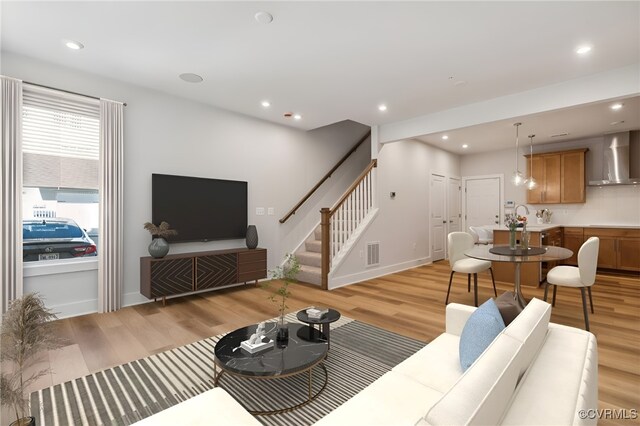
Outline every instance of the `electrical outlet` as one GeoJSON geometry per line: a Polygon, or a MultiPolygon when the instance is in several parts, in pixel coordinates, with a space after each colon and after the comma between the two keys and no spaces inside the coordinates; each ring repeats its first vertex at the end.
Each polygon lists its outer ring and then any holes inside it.
{"type": "Polygon", "coordinates": [[[363,256],[363,250],[360,250],[359,252],[359,256],[362,260],[363,256]]]}
{"type": "Polygon", "coordinates": [[[274,207],[268,207],[267,212],[268,215],[274,215],[274,207]]]}
{"type": "Polygon", "coordinates": [[[265,210],[264,207],[257,207],[256,210],[256,215],[263,215],[265,214],[265,210]]]}

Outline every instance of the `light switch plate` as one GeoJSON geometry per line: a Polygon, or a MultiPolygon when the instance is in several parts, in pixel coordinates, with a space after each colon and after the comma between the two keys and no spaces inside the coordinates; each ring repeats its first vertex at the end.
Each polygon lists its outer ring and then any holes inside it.
{"type": "Polygon", "coordinates": [[[268,207],[267,212],[268,215],[274,215],[274,208],[272,207],[268,207]]]}
{"type": "Polygon", "coordinates": [[[263,215],[265,214],[265,210],[264,207],[257,207],[256,210],[256,215],[263,215]]]}

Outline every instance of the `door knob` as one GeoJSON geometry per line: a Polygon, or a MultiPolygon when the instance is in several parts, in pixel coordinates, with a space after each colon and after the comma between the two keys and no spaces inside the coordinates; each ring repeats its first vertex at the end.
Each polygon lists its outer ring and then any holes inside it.
{"type": "Polygon", "coordinates": [[[448,222],[445,220],[443,220],[442,223],[445,224],[448,222]]]}

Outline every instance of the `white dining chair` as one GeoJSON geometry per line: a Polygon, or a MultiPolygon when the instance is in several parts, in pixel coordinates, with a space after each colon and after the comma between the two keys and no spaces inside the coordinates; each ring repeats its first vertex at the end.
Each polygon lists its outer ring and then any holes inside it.
{"type": "Polygon", "coordinates": [[[544,299],[546,302],[548,291],[548,285],[554,285],[553,293],[552,306],[555,306],[557,287],[560,286],[580,288],[582,296],[583,310],[586,330],[589,331],[589,322],[585,291],[586,288],[588,291],[591,313],[594,313],[591,288],[595,281],[599,248],[599,238],[595,237],[590,237],[580,248],[578,254],[578,267],[562,265],[552,268],[547,274],[545,286],[544,299]]]}
{"type": "Polygon", "coordinates": [[[488,269],[491,274],[494,292],[497,298],[497,292],[490,260],[486,261],[470,258],[465,256],[464,252],[474,247],[474,242],[473,238],[470,234],[463,232],[453,232],[448,234],[448,255],[451,271],[445,305],[448,303],[453,276],[455,272],[464,273],[468,274],[468,291],[470,291],[471,276],[473,273],[474,283],[474,301],[476,308],[478,305],[477,273],[488,269]]]}

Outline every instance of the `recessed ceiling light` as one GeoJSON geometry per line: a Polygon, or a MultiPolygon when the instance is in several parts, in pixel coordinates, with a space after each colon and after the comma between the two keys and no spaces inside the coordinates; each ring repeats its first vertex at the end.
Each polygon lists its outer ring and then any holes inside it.
{"type": "Polygon", "coordinates": [[[299,120],[303,117],[299,114],[296,114],[292,117],[296,120],[299,120]]]}
{"type": "Polygon", "coordinates": [[[468,144],[463,144],[462,147],[463,149],[467,149],[469,147],[468,144]]]}
{"type": "Polygon", "coordinates": [[[84,45],[81,43],[76,41],[70,40],[66,41],[65,42],[65,46],[73,50],[79,50],[84,48],[84,45]]]}
{"type": "Polygon", "coordinates": [[[264,24],[268,24],[272,22],[273,21],[273,17],[270,13],[263,11],[259,11],[254,15],[254,19],[258,22],[264,24]]]}
{"type": "Polygon", "coordinates": [[[378,107],[379,111],[385,111],[387,110],[387,106],[384,104],[380,104],[378,107]]]}
{"type": "Polygon", "coordinates": [[[444,140],[448,140],[449,136],[448,138],[448,135],[443,135],[442,138],[444,140]]]}
{"type": "Polygon", "coordinates": [[[622,103],[615,103],[610,106],[611,109],[615,111],[622,109],[623,105],[622,103]]]}
{"type": "Polygon", "coordinates": [[[576,53],[580,55],[584,55],[588,53],[592,50],[592,47],[588,45],[582,45],[584,46],[580,46],[576,49],[576,53]]]}
{"type": "Polygon", "coordinates": [[[192,73],[184,73],[179,75],[179,78],[183,80],[184,81],[191,83],[199,83],[203,81],[203,78],[199,75],[192,73]]]}
{"type": "Polygon", "coordinates": [[[270,107],[271,105],[269,101],[265,100],[261,102],[261,105],[266,108],[270,107]]]}

